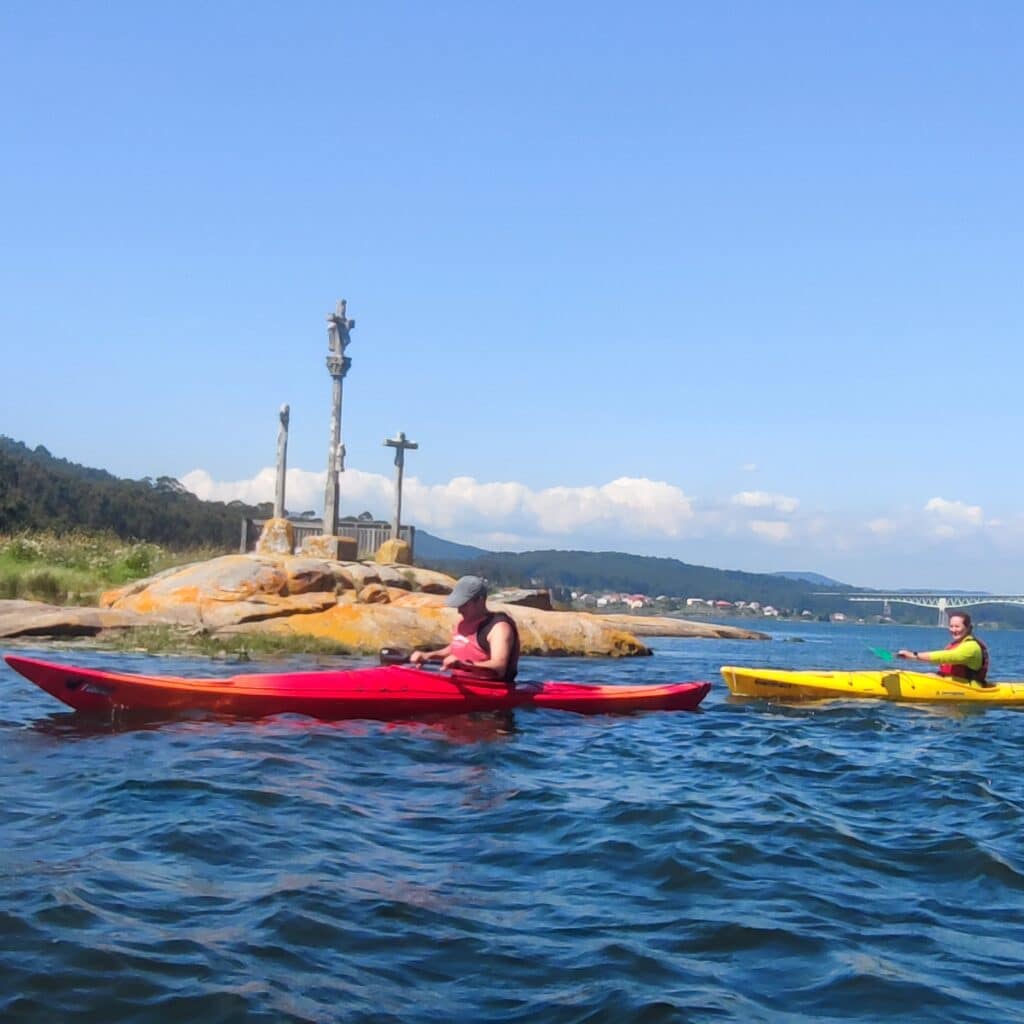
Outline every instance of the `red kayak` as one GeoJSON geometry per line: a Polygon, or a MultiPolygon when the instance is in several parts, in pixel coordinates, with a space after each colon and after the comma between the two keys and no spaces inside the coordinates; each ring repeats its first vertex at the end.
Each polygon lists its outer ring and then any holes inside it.
{"type": "Polygon", "coordinates": [[[13,655],[3,656],[9,665],[48,693],[78,711],[100,713],[118,711],[155,713],[200,710],[254,717],[292,712],[323,719],[357,718],[383,720],[413,719],[428,715],[538,707],[588,714],[658,710],[694,710],[710,690],[709,681],[637,686],[593,685],[553,682],[518,685],[514,692],[464,676],[443,674],[407,666],[388,665],[340,671],[316,671],[243,675],[219,679],[191,679],[169,676],[147,676],[77,667],[13,655]]]}

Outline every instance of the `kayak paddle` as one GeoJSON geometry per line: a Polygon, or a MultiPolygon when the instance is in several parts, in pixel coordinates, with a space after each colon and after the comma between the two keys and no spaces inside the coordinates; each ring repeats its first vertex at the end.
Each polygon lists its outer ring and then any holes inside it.
{"type": "Polygon", "coordinates": [[[885,649],[874,647],[870,647],[869,650],[872,654],[886,661],[891,662],[895,659],[896,655],[891,651],[885,649]]]}
{"type": "Polygon", "coordinates": [[[379,650],[379,663],[382,665],[394,665],[405,664],[409,662],[410,652],[405,649],[386,647],[379,650]]]}
{"type": "MultiPolygon", "coordinates": [[[[410,663],[413,651],[427,651],[431,648],[420,646],[415,648],[411,651],[400,648],[385,647],[380,649],[379,654],[379,663],[382,665],[401,665],[410,663]]],[[[434,663],[428,662],[420,663],[419,668],[424,669],[434,667],[434,663]]]]}

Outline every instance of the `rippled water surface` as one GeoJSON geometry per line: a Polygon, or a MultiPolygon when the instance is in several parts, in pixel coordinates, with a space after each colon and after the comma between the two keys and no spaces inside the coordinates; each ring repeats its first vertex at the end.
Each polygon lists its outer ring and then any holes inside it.
{"type": "MultiPolygon", "coordinates": [[[[551,711],[452,719],[441,724],[322,723],[292,716],[253,722],[201,717],[128,728],[79,718],[4,667],[0,672],[0,759],[5,797],[0,808],[0,1018],[6,1021],[715,1021],[881,1020],[991,1022],[1024,1019],[1023,715],[1007,709],[934,709],[865,701],[783,706],[730,699],[717,671],[722,663],[806,667],[877,667],[868,646],[930,648],[945,642],[940,629],[780,625],[768,643],[656,639],[656,657],[623,662],[525,659],[524,677],[629,682],[708,678],[716,683],[701,712],[586,718],[551,711]]],[[[35,651],[56,660],[153,673],[230,674],[238,667],[201,661],[64,650],[35,651]]],[[[1024,678],[1024,633],[990,634],[995,678],[1024,678]]],[[[289,659],[292,667],[354,662],[289,659]]]]}

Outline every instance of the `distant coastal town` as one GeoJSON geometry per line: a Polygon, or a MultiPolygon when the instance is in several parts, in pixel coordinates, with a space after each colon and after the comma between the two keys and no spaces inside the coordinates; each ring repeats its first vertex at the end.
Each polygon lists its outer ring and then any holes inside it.
{"type": "MultiPolygon", "coordinates": [[[[596,594],[572,590],[569,594],[573,607],[583,610],[652,612],[659,613],[685,612],[689,615],[709,615],[813,620],[839,622],[852,621],[845,613],[838,611],[824,614],[802,609],[796,612],[755,601],[732,601],[719,598],[690,597],[677,597],[666,595],[650,596],[642,594],[611,592],[596,594]]],[[[871,621],[878,621],[879,617],[875,616],[871,621]]]]}

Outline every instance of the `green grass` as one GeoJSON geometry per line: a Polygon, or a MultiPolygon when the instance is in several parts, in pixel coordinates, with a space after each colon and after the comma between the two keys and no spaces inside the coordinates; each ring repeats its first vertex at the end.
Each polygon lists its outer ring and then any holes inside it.
{"type": "MultiPolygon", "coordinates": [[[[205,560],[227,553],[216,549],[198,549],[176,552],[146,542],[127,542],[110,534],[94,534],[77,531],[66,534],[24,532],[0,536],[0,599],[36,600],[58,605],[96,605],[101,592],[178,565],[205,560]]],[[[194,629],[156,624],[131,630],[106,632],[96,643],[100,648],[123,651],[140,650],[152,653],[186,653],[212,657],[232,656],[240,660],[296,654],[351,654],[351,648],[329,640],[292,634],[250,633],[215,637],[194,629]]]]}
{"type": "Polygon", "coordinates": [[[110,534],[98,534],[75,531],[65,534],[23,531],[16,534],[0,535],[0,599],[25,599],[57,604],[94,605],[102,591],[151,575],[172,566],[214,557],[226,552],[210,549],[174,552],[148,542],[129,542],[110,534]]]}
{"type": "Polygon", "coordinates": [[[351,648],[326,639],[286,634],[237,634],[221,637],[214,637],[194,630],[162,625],[138,628],[104,637],[100,645],[106,649],[128,651],[191,653],[212,657],[232,655],[241,659],[297,654],[352,654],[351,648]]]}

